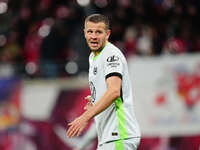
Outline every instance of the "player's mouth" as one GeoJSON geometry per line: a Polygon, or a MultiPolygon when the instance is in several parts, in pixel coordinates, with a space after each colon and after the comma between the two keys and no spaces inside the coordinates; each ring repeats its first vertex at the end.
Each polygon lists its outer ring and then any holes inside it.
{"type": "Polygon", "coordinates": [[[94,41],[96,42],[92,41],[94,42],[90,42],[91,47],[97,47],[98,46],[98,42],[94,41]]]}

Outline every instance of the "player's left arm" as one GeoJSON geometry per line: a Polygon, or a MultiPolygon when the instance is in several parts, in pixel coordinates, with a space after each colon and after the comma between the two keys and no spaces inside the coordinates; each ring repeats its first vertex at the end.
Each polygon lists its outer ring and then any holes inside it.
{"type": "Polygon", "coordinates": [[[92,120],[92,118],[100,113],[110,106],[115,100],[116,99],[120,96],[121,86],[122,79],[118,76],[111,76],[106,79],[107,86],[107,90],[103,96],[91,107],[84,112],[80,117],[76,118],[73,122],[69,123],[69,128],[67,132],[67,136],[70,137],[72,137],[76,135],[79,136],[88,123],[91,118],[92,120]]]}

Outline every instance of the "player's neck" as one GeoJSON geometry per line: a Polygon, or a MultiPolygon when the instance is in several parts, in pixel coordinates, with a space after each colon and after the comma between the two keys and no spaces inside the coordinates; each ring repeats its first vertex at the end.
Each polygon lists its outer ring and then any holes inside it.
{"type": "Polygon", "coordinates": [[[101,53],[102,49],[94,51],[93,50],[94,56],[97,56],[101,53]]]}

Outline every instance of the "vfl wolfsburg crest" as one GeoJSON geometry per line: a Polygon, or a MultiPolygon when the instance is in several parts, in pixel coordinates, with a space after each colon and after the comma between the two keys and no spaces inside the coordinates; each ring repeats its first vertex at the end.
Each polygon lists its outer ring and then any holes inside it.
{"type": "Polygon", "coordinates": [[[97,67],[94,67],[93,74],[96,75],[97,73],[97,67]]]}

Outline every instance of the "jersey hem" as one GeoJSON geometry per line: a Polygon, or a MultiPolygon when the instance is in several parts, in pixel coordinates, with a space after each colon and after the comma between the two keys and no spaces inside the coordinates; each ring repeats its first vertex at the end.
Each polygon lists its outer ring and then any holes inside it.
{"type": "Polygon", "coordinates": [[[111,140],[109,140],[99,143],[98,146],[100,146],[107,143],[118,141],[122,140],[126,140],[134,138],[141,138],[141,136],[137,136],[135,137],[122,138],[119,138],[111,140]]]}

